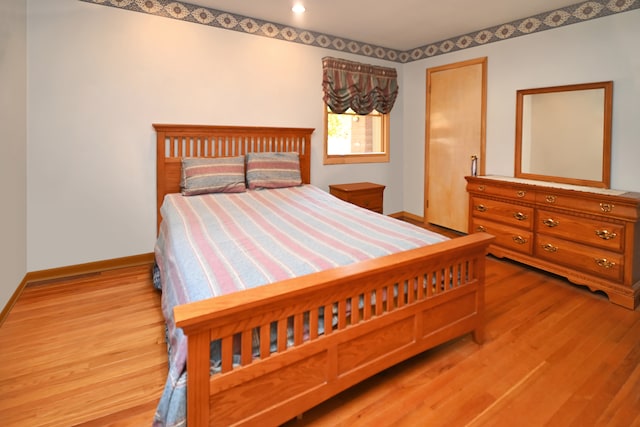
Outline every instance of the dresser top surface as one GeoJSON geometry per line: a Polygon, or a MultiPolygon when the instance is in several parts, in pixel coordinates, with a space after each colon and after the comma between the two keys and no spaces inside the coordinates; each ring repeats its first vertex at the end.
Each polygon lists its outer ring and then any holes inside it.
{"type": "Polygon", "coordinates": [[[555,190],[564,190],[582,193],[587,193],[608,196],[621,197],[640,200],[640,193],[621,190],[592,187],[550,182],[519,178],[496,175],[484,175],[486,176],[467,177],[467,181],[471,181],[475,179],[485,179],[494,181],[497,183],[510,183],[535,187],[540,189],[555,190]]]}

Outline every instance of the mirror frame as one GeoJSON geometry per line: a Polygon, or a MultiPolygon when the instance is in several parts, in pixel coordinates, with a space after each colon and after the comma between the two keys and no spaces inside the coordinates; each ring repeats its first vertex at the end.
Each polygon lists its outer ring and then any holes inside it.
{"type": "Polygon", "coordinates": [[[610,184],[611,150],[612,108],[613,81],[600,82],[539,88],[518,90],[516,100],[516,127],[515,150],[515,177],[545,181],[601,188],[609,188],[610,184]],[[523,99],[525,95],[562,92],[586,90],[591,90],[593,89],[604,89],[603,121],[602,162],[602,175],[601,180],[594,180],[584,179],[577,177],[563,177],[522,172],[522,140],[523,118],[523,99]]]}

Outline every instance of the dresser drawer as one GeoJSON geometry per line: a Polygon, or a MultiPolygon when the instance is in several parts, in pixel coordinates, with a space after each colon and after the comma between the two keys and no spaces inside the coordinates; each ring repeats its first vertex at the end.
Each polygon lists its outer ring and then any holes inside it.
{"type": "Polygon", "coordinates": [[[500,222],[511,225],[525,228],[531,231],[533,220],[533,208],[479,197],[472,197],[472,204],[471,208],[473,217],[485,219],[500,222]]]}
{"type": "Polygon", "coordinates": [[[624,247],[624,225],[578,217],[571,215],[542,210],[539,210],[536,225],[534,231],[567,239],[578,242],[589,244],[597,247],[615,251],[623,251],[624,247]]]}
{"type": "Polygon", "coordinates": [[[535,192],[527,190],[528,189],[506,187],[489,183],[480,183],[470,182],[467,186],[467,190],[472,193],[483,194],[504,197],[514,200],[519,200],[531,202],[535,202],[535,192]]]}
{"type": "Polygon", "coordinates": [[[624,260],[622,255],[614,252],[594,248],[589,246],[571,242],[551,236],[539,233],[536,237],[534,255],[538,257],[558,264],[562,264],[583,272],[596,275],[608,279],[618,281],[622,280],[623,274],[623,264],[624,260]]]}
{"type": "Polygon", "coordinates": [[[533,254],[533,235],[530,231],[478,218],[472,219],[472,226],[470,232],[486,232],[495,236],[496,239],[494,244],[502,247],[530,255],[533,254]]]}
{"type": "Polygon", "coordinates": [[[576,211],[592,213],[612,217],[628,218],[636,220],[638,216],[637,207],[625,205],[619,203],[613,202],[606,197],[600,197],[596,194],[589,194],[589,198],[579,197],[575,197],[563,194],[556,194],[552,192],[540,191],[536,194],[536,202],[541,208],[548,207],[567,208],[576,211]]]}

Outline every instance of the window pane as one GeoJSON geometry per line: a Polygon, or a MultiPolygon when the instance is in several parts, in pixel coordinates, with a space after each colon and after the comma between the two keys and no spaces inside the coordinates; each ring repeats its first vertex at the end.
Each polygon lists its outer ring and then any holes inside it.
{"type": "Polygon", "coordinates": [[[327,155],[365,154],[380,153],[384,153],[383,134],[383,117],[380,113],[374,112],[366,116],[358,115],[350,111],[342,114],[336,114],[328,111],[327,132],[327,155]]]}

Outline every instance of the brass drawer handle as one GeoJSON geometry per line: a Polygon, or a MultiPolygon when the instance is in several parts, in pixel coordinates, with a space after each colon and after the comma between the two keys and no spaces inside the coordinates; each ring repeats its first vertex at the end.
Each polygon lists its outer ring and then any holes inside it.
{"type": "Polygon", "coordinates": [[[552,253],[553,253],[557,252],[558,248],[549,243],[542,245],[542,248],[546,251],[552,253]]]}
{"type": "Polygon", "coordinates": [[[517,235],[519,236],[513,236],[513,241],[519,244],[526,244],[528,240],[526,238],[522,238],[524,237],[517,235]]]}
{"type": "Polygon", "coordinates": [[[485,186],[483,185],[479,185],[478,188],[478,190],[482,192],[485,191],[485,186]]]}
{"type": "Polygon", "coordinates": [[[475,207],[476,210],[480,212],[485,212],[489,209],[487,207],[481,204],[475,207]]]}
{"type": "Polygon", "coordinates": [[[550,218],[548,218],[542,221],[542,223],[546,226],[551,228],[555,227],[559,225],[559,222],[550,218]]]}
{"type": "Polygon", "coordinates": [[[528,217],[526,214],[525,214],[521,212],[518,212],[513,214],[513,217],[519,221],[523,221],[529,218],[528,217]]]}
{"type": "Polygon", "coordinates": [[[516,196],[520,198],[525,197],[526,193],[526,191],[520,190],[518,192],[517,190],[516,196]]]}
{"type": "Polygon", "coordinates": [[[546,202],[551,203],[555,203],[556,201],[556,196],[552,195],[547,195],[545,198],[546,202]]]}
{"type": "Polygon", "coordinates": [[[612,211],[614,207],[614,205],[613,204],[605,203],[600,203],[600,205],[601,211],[607,213],[612,211]]]}
{"type": "Polygon", "coordinates": [[[486,228],[483,226],[477,226],[476,229],[476,231],[481,232],[486,232],[486,228]]]}
{"type": "Polygon", "coordinates": [[[596,258],[595,261],[598,266],[606,269],[610,269],[614,267],[616,265],[615,262],[612,262],[608,260],[605,258],[599,258],[601,259],[596,258]]]}
{"type": "Polygon", "coordinates": [[[613,239],[617,237],[617,233],[608,231],[609,230],[603,229],[605,230],[596,230],[595,233],[598,237],[604,240],[609,240],[613,239]]]}

